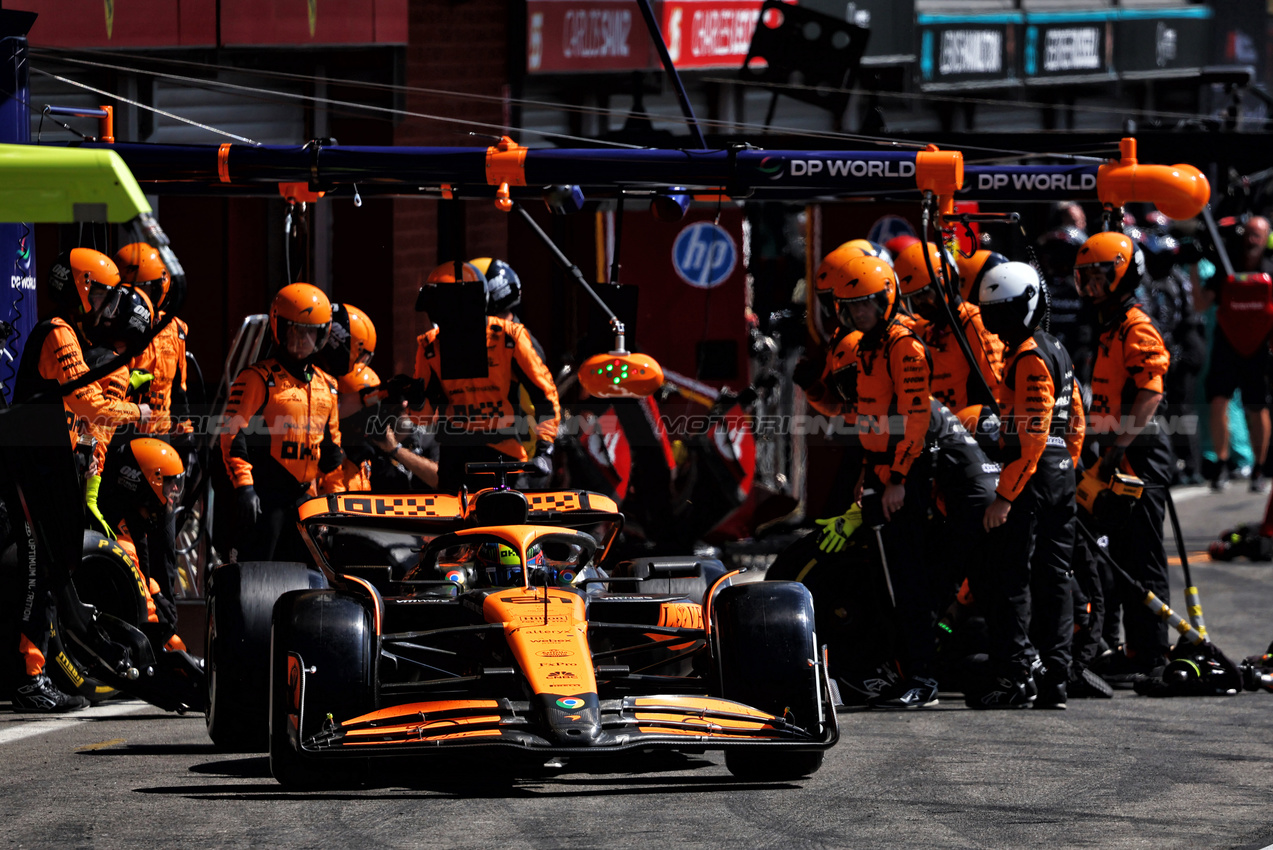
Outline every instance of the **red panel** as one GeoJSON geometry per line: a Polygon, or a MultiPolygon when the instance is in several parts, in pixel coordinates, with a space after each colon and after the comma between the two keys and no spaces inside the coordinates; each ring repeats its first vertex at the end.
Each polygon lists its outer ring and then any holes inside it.
{"type": "Polygon", "coordinates": [[[263,4],[258,0],[220,0],[221,16],[221,37],[223,46],[254,45],[290,45],[365,44],[374,42],[375,0],[346,0],[340,3],[320,2],[316,0],[280,0],[263,4]]]}
{"type": "Polygon", "coordinates": [[[69,47],[111,47],[115,48],[214,45],[216,38],[216,0],[117,0],[97,3],[86,0],[8,0],[6,8],[38,12],[39,16],[29,35],[30,44],[34,46],[69,47]]]}
{"type": "Polygon", "coordinates": [[[748,52],[752,36],[758,21],[762,4],[761,0],[666,0],[662,3],[661,26],[672,59],[677,68],[740,67],[748,52]]]}
{"type": "Polygon", "coordinates": [[[377,44],[406,44],[408,40],[408,0],[375,0],[374,39],[377,44]]]}
{"type": "Polygon", "coordinates": [[[653,67],[657,60],[642,17],[636,3],[626,0],[527,0],[527,73],[543,73],[638,70],[653,67]]]}
{"type": "Polygon", "coordinates": [[[711,222],[716,214],[715,208],[692,209],[682,222],[674,224],[660,222],[636,209],[629,209],[624,220],[622,266],[622,279],[640,286],[638,309],[638,343],[642,351],[656,358],[665,369],[670,369],[693,378],[698,375],[698,346],[700,342],[731,340],[737,345],[736,378],[705,382],[740,390],[750,383],[747,359],[747,329],[745,317],[745,267],[741,257],[743,212],[729,206],[721,210],[719,224],[732,238],[736,257],[732,270],[719,285],[705,289],[685,282],[673,266],[673,246],[683,230],[697,222],[711,222]]]}
{"type": "MultiPolygon", "coordinates": [[[[216,45],[217,27],[217,0],[182,0],[179,4],[180,12],[179,22],[181,46],[189,46],[216,45]]],[[[116,0],[117,8],[120,0],[116,0]]]]}

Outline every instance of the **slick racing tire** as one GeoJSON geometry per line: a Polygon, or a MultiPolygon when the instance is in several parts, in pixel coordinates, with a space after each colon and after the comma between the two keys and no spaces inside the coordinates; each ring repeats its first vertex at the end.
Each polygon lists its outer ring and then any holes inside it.
{"type": "Polygon", "coordinates": [[[300,751],[300,742],[319,732],[329,716],[339,722],[373,711],[376,703],[376,663],[379,655],[372,618],[364,599],[336,590],[310,590],[287,593],[275,607],[271,645],[270,760],[271,774],[288,788],[327,788],[360,784],[366,774],[366,760],[340,757],[317,759],[300,751]]]}
{"type": "MultiPolygon", "coordinates": [[[[814,606],[809,590],[799,583],[778,581],[741,584],[722,589],[711,608],[720,696],[783,717],[806,730],[811,737],[820,738],[825,721],[820,691],[820,673],[814,628],[814,606]]],[[[800,778],[818,771],[823,759],[822,751],[793,750],[762,745],[726,750],[726,767],[738,778],[749,780],[780,780],[800,778]]]]}
{"type": "Polygon", "coordinates": [[[205,647],[208,694],[206,720],[208,733],[217,749],[226,752],[265,752],[268,746],[269,656],[271,614],[275,603],[286,591],[326,587],[324,575],[300,563],[286,562],[250,562],[217,566],[208,577],[206,638],[205,647]]]}
{"type": "MultiPolygon", "coordinates": [[[[79,600],[140,629],[147,621],[146,597],[140,583],[144,581],[137,566],[118,543],[95,531],[84,531],[82,559],[70,574],[79,600]]],[[[87,674],[87,667],[77,659],[68,641],[60,633],[59,624],[55,622],[49,645],[49,675],[60,689],[68,693],[77,693],[95,704],[119,694],[116,689],[87,674]]]]}

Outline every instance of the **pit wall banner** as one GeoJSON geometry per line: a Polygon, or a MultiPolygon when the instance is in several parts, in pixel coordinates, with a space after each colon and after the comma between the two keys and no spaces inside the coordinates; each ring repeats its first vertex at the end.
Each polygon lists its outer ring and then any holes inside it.
{"type": "Polygon", "coordinates": [[[1117,78],[1132,79],[1196,74],[1203,66],[1220,60],[1210,57],[1214,10],[1205,5],[1160,9],[1098,9],[958,15],[944,14],[918,14],[919,50],[918,79],[924,90],[1100,82],[1117,78]]]}
{"type": "MultiPolygon", "coordinates": [[[[531,74],[652,70],[662,67],[638,6],[633,0],[527,0],[527,72],[531,74]]],[[[740,68],[745,58],[760,15],[761,0],[657,0],[652,4],[670,55],[678,69],[740,68]]]]}

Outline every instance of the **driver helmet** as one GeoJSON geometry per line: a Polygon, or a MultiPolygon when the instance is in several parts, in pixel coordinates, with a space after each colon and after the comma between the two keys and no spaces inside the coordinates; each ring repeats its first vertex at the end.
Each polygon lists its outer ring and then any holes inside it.
{"type": "Polygon", "coordinates": [[[516,549],[507,544],[492,541],[480,544],[476,554],[478,577],[485,585],[496,587],[511,587],[525,584],[521,559],[516,549]]]}

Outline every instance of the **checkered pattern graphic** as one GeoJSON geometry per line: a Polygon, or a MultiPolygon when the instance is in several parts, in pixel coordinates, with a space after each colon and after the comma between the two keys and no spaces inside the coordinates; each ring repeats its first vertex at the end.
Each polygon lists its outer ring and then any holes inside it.
{"type": "Polygon", "coordinates": [[[581,509],[579,494],[570,492],[534,494],[528,496],[529,507],[530,511],[572,511],[581,509]]]}
{"type": "Polygon", "coordinates": [[[460,514],[458,500],[449,497],[429,496],[377,497],[350,497],[339,497],[339,512],[379,516],[436,518],[457,516],[460,514]]]}

